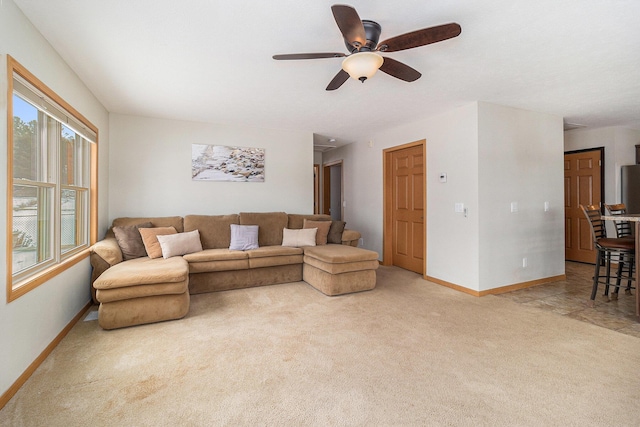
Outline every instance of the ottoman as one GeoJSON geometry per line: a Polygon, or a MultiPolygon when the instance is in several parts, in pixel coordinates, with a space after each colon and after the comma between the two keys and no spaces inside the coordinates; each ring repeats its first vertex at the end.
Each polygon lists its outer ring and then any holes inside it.
{"type": "Polygon", "coordinates": [[[376,275],[375,270],[379,267],[378,254],[373,251],[346,245],[330,244],[304,248],[303,280],[324,294],[332,296],[374,289],[376,283],[376,275]]]}
{"type": "Polygon", "coordinates": [[[188,290],[188,263],[182,257],[162,258],[153,259],[145,257],[131,260],[114,265],[98,277],[93,285],[96,290],[96,297],[100,304],[98,312],[98,323],[104,329],[112,329],[155,322],[182,318],[187,314],[190,304],[190,298],[188,290]]]}

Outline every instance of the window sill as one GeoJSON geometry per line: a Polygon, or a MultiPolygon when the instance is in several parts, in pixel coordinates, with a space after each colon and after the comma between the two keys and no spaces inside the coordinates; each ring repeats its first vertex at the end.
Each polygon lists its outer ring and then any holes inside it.
{"type": "Polygon", "coordinates": [[[89,247],[83,250],[59,263],[44,270],[34,275],[17,285],[13,285],[10,276],[7,282],[7,303],[11,302],[22,296],[66,270],[78,263],[89,256],[90,252],[89,247]]]}

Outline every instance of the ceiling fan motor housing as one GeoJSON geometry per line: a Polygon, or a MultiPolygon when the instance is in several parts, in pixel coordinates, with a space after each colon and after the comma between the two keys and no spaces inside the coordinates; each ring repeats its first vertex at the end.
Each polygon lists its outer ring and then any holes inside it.
{"type": "Polygon", "coordinates": [[[381,32],[381,26],[376,22],[369,20],[361,20],[365,30],[366,40],[366,44],[363,46],[352,46],[349,41],[345,39],[345,45],[350,52],[353,53],[360,51],[374,51],[378,43],[381,32]]]}

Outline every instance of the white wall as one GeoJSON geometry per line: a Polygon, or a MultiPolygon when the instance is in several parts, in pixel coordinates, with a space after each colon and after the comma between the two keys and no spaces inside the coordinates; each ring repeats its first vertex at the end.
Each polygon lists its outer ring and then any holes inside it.
{"type": "MultiPolygon", "coordinates": [[[[89,283],[90,267],[88,258],[25,295],[10,303],[6,302],[4,288],[0,293],[0,394],[4,393],[73,318],[90,299],[89,283]]],[[[106,224],[108,205],[107,178],[108,160],[108,113],[60,57],[42,37],[11,0],[3,0],[0,5],[0,95],[0,164],[7,165],[7,124],[5,119],[7,115],[6,92],[7,88],[6,53],[19,62],[99,128],[99,188],[100,224],[106,224]]],[[[3,195],[0,199],[0,223],[6,224],[6,191],[7,185],[6,166],[0,174],[0,186],[3,190],[3,195]]],[[[7,260],[6,245],[2,244],[0,248],[0,277],[5,278],[7,273],[7,260]]],[[[7,229],[3,227],[0,238],[4,242],[7,238],[7,229]]]]}
{"type": "Polygon", "coordinates": [[[478,165],[478,142],[477,104],[473,103],[440,115],[364,137],[361,141],[324,153],[324,163],[343,158],[344,198],[346,205],[344,210],[347,227],[360,231],[363,237],[364,247],[376,251],[382,259],[383,234],[383,149],[426,139],[427,222],[426,226],[427,240],[427,275],[471,288],[478,288],[478,165]],[[463,203],[469,208],[469,217],[453,213],[455,202],[463,203]],[[448,183],[442,184],[437,180],[440,172],[448,173],[448,183]],[[368,147],[371,140],[373,147],[368,147]]]}
{"type": "Polygon", "coordinates": [[[292,132],[264,129],[230,127],[221,125],[110,114],[110,205],[109,214],[110,220],[124,216],[157,216],[199,214],[225,214],[243,211],[282,211],[290,213],[313,213],[313,136],[311,132],[292,132]],[[191,181],[191,149],[194,144],[203,144],[265,148],[265,182],[231,182],[191,181]]]}
{"type": "Polygon", "coordinates": [[[561,117],[486,103],[479,103],[479,132],[480,232],[480,291],[564,274],[564,228],[563,123],[561,117]],[[511,202],[517,202],[517,212],[511,213],[511,202]],[[544,207],[546,201],[549,205],[549,211],[545,212],[544,207]],[[523,258],[527,258],[527,267],[523,268],[523,258]]]}
{"type": "Polygon", "coordinates": [[[620,166],[635,164],[635,145],[640,144],[640,130],[629,129],[622,127],[606,127],[593,129],[587,128],[570,130],[564,133],[564,151],[572,151],[593,148],[604,147],[604,155],[605,163],[604,180],[605,184],[603,202],[612,204],[621,202],[620,183],[620,166]]]}
{"type": "Polygon", "coordinates": [[[443,114],[367,136],[359,141],[324,154],[324,162],[343,159],[345,199],[345,217],[347,227],[362,231],[365,247],[382,254],[383,179],[382,175],[383,149],[425,139],[427,146],[427,221],[426,232],[427,244],[426,275],[477,291],[564,274],[563,175],[562,118],[479,102],[469,104],[443,114]],[[504,207],[517,200],[521,208],[518,215],[505,214],[504,207]],[[469,214],[454,213],[455,203],[463,203],[469,214]],[[440,183],[437,178],[441,172],[447,173],[447,183],[440,183]],[[529,259],[529,267],[522,269],[522,258],[525,254],[529,259]],[[551,212],[543,213],[544,201],[550,201],[551,212]]]}

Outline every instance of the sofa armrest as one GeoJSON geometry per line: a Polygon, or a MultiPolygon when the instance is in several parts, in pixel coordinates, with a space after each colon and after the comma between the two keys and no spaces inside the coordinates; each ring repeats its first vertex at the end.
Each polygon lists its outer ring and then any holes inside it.
{"type": "Polygon", "coordinates": [[[96,279],[110,267],[123,261],[122,253],[115,237],[108,237],[103,240],[95,243],[90,249],[90,263],[92,267],[91,280],[91,293],[94,304],[98,304],[96,296],[96,291],[93,285],[96,279]]]}
{"type": "Polygon", "coordinates": [[[123,256],[120,248],[115,238],[110,238],[110,237],[93,244],[90,249],[92,254],[96,254],[111,266],[115,265],[123,261],[123,256]]]}
{"type": "Polygon", "coordinates": [[[342,238],[342,244],[345,245],[349,245],[355,247],[357,247],[361,236],[361,233],[357,231],[353,230],[346,229],[343,231],[342,238]]]}

